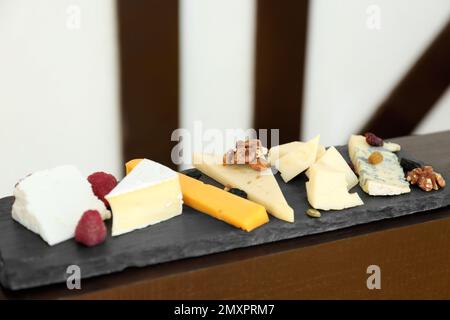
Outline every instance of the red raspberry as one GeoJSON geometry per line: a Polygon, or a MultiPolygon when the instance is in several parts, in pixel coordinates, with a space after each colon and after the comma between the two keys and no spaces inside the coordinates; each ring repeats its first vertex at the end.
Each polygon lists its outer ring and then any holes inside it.
{"type": "Polygon", "coordinates": [[[117,180],[113,175],[103,172],[97,172],[92,174],[88,177],[88,181],[91,183],[92,189],[94,193],[99,199],[103,201],[106,207],[109,208],[110,206],[108,202],[104,197],[111,192],[117,185],[117,180]]]}
{"type": "Polygon", "coordinates": [[[107,230],[106,232],[106,227],[99,212],[96,210],[89,210],[84,213],[77,225],[75,232],[75,237],[76,241],[81,243],[89,247],[95,246],[105,241],[107,230]]]}

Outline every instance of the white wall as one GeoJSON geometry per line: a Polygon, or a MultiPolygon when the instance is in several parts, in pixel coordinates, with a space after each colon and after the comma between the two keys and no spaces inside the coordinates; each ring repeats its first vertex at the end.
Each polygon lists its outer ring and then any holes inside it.
{"type": "MultiPolygon", "coordinates": [[[[305,113],[302,133],[304,138],[309,138],[321,132],[323,142],[328,145],[345,143],[350,134],[360,129],[394,86],[417,59],[450,17],[450,1],[446,0],[315,0],[311,2],[308,41],[305,98],[304,97],[305,113]],[[380,10],[380,30],[367,28],[366,21],[371,14],[366,12],[371,5],[376,5],[380,10]]],[[[450,118],[450,98],[443,99],[438,111],[439,116],[430,116],[426,125],[422,125],[420,132],[436,131],[440,129],[450,129],[450,123],[441,123],[438,127],[434,122],[443,117],[450,118]]]]}
{"type": "Polygon", "coordinates": [[[181,0],[181,21],[180,25],[181,41],[181,127],[193,131],[195,121],[202,121],[204,130],[215,128],[221,131],[228,128],[249,128],[252,124],[253,94],[253,76],[255,17],[255,0],[181,0]]]}
{"type": "Polygon", "coordinates": [[[118,175],[121,171],[120,133],[118,111],[118,98],[116,28],[114,0],[38,0],[1,0],[0,5],[0,164],[0,197],[10,195],[17,180],[30,172],[63,164],[75,164],[86,174],[99,169],[118,175]],[[78,9],[81,14],[77,20],[78,9]]]}
{"type": "MultiPolygon", "coordinates": [[[[2,0],[0,7],[0,196],[9,195],[16,181],[29,172],[66,163],[74,163],[86,174],[96,170],[104,170],[120,176],[122,168],[118,99],[116,28],[114,0],[2,0]],[[78,7],[81,11],[81,24],[78,30],[73,18],[78,7]]],[[[321,132],[324,144],[343,144],[350,134],[359,129],[390,90],[426,47],[450,16],[450,1],[444,0],[411,0],[313,0],[311,4],[305,98],[304,139],[321,132]],[[367,7],[374,4],[381,8],[381,30],[371,30],[366,27],[367,7]]],[[[181,0],[181,127],[192,129],[196,120],[203,121],[203,129],[250,128],[252,120],[255,17],[255,0],[181,0]]],[[[421,133],[448,129],[450,113],[450,90],[416,131],[421,133]]]]}

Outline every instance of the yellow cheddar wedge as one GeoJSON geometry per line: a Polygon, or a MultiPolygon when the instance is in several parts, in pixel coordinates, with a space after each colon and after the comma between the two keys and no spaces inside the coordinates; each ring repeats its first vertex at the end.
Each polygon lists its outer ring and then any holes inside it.
{"type": "Polygon", "coordinates": [[[269,221],[268,214],[263,206],[240,197],[223,190],[214,186],[206,184],[196,179],[187,176],[183,174],[179,174],[179,179],[183,196],[184,203],[197,210],[239,228],[249,232],[269,221]]]}

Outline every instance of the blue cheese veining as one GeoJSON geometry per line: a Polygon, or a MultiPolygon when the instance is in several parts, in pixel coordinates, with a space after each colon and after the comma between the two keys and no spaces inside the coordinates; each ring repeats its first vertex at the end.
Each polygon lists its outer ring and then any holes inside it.
{"type": "MultiPolygon", "coordinates": [[[[359,182],[362,189],[370,195],[378,196],[385,195],[397,195],[410,192],[410,187],[404,176],[403,168],[400,165],[398,157],[389,150],[393,150],[392,146],[399,146],[394,144],[390,143],[389,148],[369,146],[364,136],[352,135],[348,143],[350,158],[354,165],[356,171],[359,175],[359,182]],[[369,163],[368,159],[374,151],[380,152],[383,157],[383,161],[375,165],[369,163]]],[[[399,148],[393,148],[398,150],[399,148]]]]}

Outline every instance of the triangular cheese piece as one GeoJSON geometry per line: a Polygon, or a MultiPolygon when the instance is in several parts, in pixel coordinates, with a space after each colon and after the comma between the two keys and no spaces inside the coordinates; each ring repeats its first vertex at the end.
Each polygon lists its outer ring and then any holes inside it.
{"type": "Polygon", "coordinates": [[[348,186],[348,190],[349,190],[358,184],[358,179],[357,177],[346,161],[335,147],[330,147],[320,159],[316,161],[314,165],[309,169],[307,170],[306,174],[309,178],[311,172],[314,168],[322,170],[323,169],[329,169],[344,173],[345,175],[348,186]]]}
{"type": "Polygon", "coordinates": [[[195,153],[193,157],[193,165],[203,173],[225,186],[241,189],[247,193],[248,199],[264,206],[268,212],[277,218],[289,222],[294,222],[294,211],[288,204],[270,168],[263,171],[256,171],[245,165],[222,165],[222,156],[207,154],[195,153]]]}
{"type": "Polygon", "coordinates": [[[274,161],[271,165],[274,165],[276,160],[292,152],[298,151],[299,149],[303,148],[305,142],[298,141],[294,141],[292,142],[272,147],[269,151],[269,159],[274,161]]]}
{"type": "Polygon", "coordinates": [[[112,208],[113,214],[112,236],[116,236],[149,226],[172,218],[182,213],[182,194],[178,174],[169,168],[158,163],[147,159],[137,162],[138,163],[135,167],[106,197],[112,208]]]}
{"type": "Polygon", "coordinates": [[[357,193],[353,193],[351,194],[348,192],[346,179],[344,173],[326,169],[321,170],[312,170],[310,174],[310,180],[306,183],[306,187],[308,200],[311,206],[316,209],[327,210],[340,210],[356,206],[363,205],[363,202],[357,193]]]}
{"type": "MultiPolygon", "coordinates": [[[[298,150],[303,148],[306,143],[307,142],[296,141],[288,143],[272,147],[270,149],[268,157],[271,163],[271,165],[275,166],[275,162],[282,157],[292,152],[298,151],[298,150]]],[[[325,154],[326,150],[325,146],[319,144],[317,150],[316,157],[316,161],[317,161],[325,154]]]]}
{"type": "Polygon", "coordinates": [[[397,195],[411,192],[409,181],[406,181],[403,169],[400,165],[398,157],[391,150],[399,150],[400,146],[392,143],[378,147],[369,145],[364,136],[356,135],[352,135],[348,144],[349,154],[359,178],[360,185],[363,190],[370,195],[376,196],[393,195],[397,195]],[[372,165],[367,160],[374,151],[380,152],[384,160],[376,165],[372,165]]]}
{"type": "Polygon", "coordinates": [[[280,173],[284,181],[288,182],[295,177],[310,167],[315,161],[317,156],[317,151],[319,146],[320,134],[314,138],[303,144],[294,151],[290,152],[279,159],[275,161],[275,166],[280,173]]]}

